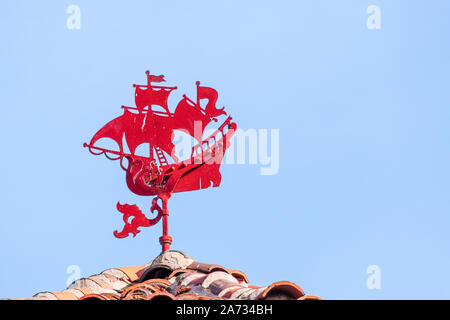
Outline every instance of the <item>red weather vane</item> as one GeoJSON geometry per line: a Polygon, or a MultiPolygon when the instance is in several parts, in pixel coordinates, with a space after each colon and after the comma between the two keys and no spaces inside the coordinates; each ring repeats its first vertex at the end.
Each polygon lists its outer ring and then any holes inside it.
{"type": "Polygon", "coordinates": [[[107,123],[92,138],[89,144],[84,143],[84,147],[88,147],[90,152],[95,155],[104,154],[109,160],[119,160],[120,166],[126,173],[126,182],[129,189],[134,193],[141,196],[154,196],[150,210],[157,213],[156,217],[148,219],[136,205],[123,204],[117,203],[117,210],[123,214],[124,226],[122,232],[114,231],[115,238],[125,238],[131,233],[135,236],[140,232],[139,227],[153,226],[162,219],[162,235],[159,240],[163,251],[169,250],[173,239],[168,234],[168,201],[172,193],[204,189],[211,186],[218,187],[221,181],[220,166],[231,139],[237,127],[230,116],[207,138],[203,137],[204,130],[211,121],[218,122],[218,117],[228,114],[223,109],[216,108],[218,93],[214,88],[202,86],[196,81],[197,95],[195,102],[184,94],[172,114],[168,106],[168,96],[178,88],[151,84],[165,82],[164,75],[154,76],[147,71],[147,85],[134,85],[136,107],[121,106],[124,110],[123,114],[107,123]],[[179,160],[175,154],[175,147],[172,141],[174,137],[174,130],[179,130],[191,135],[196,143],[193,147],[190,156],[184,160],[179,160]],[[118,144],[118,150],[106,149],[95,145],[100,138],[110,138],[118,144]],[[144,143],[149,143],[149,157],[135,155],[136,148],[144,143]],[[153,106],[162,107],[164,111],[153,110],[153,106]],[[129,153],[124,152],[124,137],[129,153]],[[201,100],[207,100],[205,107],[201,106],[201,100]],[[162,203],[162,209],[158,202],[159,198],[162,203]]]}

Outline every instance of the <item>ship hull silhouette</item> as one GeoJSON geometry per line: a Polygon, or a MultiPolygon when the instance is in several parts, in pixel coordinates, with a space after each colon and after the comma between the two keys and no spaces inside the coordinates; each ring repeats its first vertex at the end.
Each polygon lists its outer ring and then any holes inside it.
{"type": "MultiPolygon", "coordinates": [[[[117,151],[98,147],[92,144],[101,139],[96,134],[92,139],[90,144],[83,144],[95,155],[105,154],[111,160],[119,160],[123,169],[126,171],[126,182],[128,187],[133,193],[143,196],[150,196],[176,192],[192,191],[219,186],[221,181],[220,167],[227,148],[230,146],[230,140],[234,132],[237,128],[236,124],[231,122],[231,117],[228,117],[220,127],[211,136],[203,140],[192,148],[191,157],[188,159],[170,164],[168,163],[161,165],[153,165],[152,159],[134,154],[128,154],[123,152],[123,145],[119,144],[120,151],[117,151]],[[124,159],[128,161],[124,164],[124,159]]],[[[109,137],[114,140],[115,134],[111,134],[110,130],[100,130],[101,138],[109,137]]],[[[130,151],[134,152],[139,144],[128,144],[130,151]]],[[[168,150],[172,150],[174,146],[170,146],[168,141],[168,150]]],[[[122,140],[121,136],[118,137],[122,140]]]]}

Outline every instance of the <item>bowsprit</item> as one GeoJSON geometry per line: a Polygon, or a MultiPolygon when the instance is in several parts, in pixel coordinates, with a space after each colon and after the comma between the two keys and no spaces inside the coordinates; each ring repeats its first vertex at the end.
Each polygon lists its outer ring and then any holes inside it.
{"type": "Polygon", "coordinates": [[[151,84],[165,81],[163,75],[156,76],[147,71],[147,85],[133,85],[135,89],[135,107],[122,106],[123,114],[107,123],[93,137],[89,143],[84,143],[84,147],[88,147],[90,152],[95,155],[104,154],[109,160],[118,160],[122,169],[126,172],[126,182],[129,189],[134,193],[141,196],[154,196],[150,210],[157,213],[156,218],[148,219],[136,205],[123,204],[117,203],[117,210],[123,214],[124,226],[123,231],[113,231],[117,238],[127,237],[130,233],[134,236],[140,232],[139,227],[147,227],[157,224],[162,218],[163,230],[160,240],[163,252],[169,250],[173,239],[168,234],[168,201],[172,193],[197,190],[219,186],[221,181],[220,166],[237,126],[222,108],[218,109],[216,105],[218,94],[214,88],[202,86],[196,81],[197,96],[195,101],[184,95],[177,105],[173,113],[169,110],[168,99],[172,91],[178,88],[151,84]],[[180,161],[175,155],[175,147],[172,141],[174,137],[174,130],[180,130],[190,135],[196,141],[189,158],[180,161]],[[222,115],[227,117],[213,134],[205,139],[203,133],[206,127],[212,121],[217,122],[222,115]],[[101,138],[109,138],[117,143],[117,150],[106,149],[95,144],[101,138]],[[149,157],[136,155],[136,149],[143,143],[149,143],[149,157]],[[207,100],[205,107],[201,107],[201,100],[207,100]],[[124,152],[125,142],[130,153],[124,152]],[[163,111],[154,109],[155,106],[162,107],[163,111]],[[161,199],[162,207],[157,203],[161,199]]]}

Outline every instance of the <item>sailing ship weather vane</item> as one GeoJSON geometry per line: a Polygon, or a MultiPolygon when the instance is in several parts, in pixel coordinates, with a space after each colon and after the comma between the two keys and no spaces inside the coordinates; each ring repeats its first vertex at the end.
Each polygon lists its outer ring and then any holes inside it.
{"type": "Polygon", "coordinates": [[[113,231],[116,238],[125,238],[131,233],[134,237],[140,232],[139,227],[153,226],[162,219],[162,234],[160,241],[163,252],[170,249],[172,238],[168,233],[168,201],[173,193],[197,190],[219,186],[221,181],[220,166],[237,126],[223,109],[216,108],[218,94],[215,89],[203,86],[196,82],[197,93],[196,102],[184,95],[172,114],[168,106],[168,96],[178,88],[151,84],[165,82],[164,75],[154,76],[147,71],[147,85],[134,85],[136,107],[121,106],[124,110],[123,114],[107,123],[94,135],[89,143],[83,143],[94,156],[104,154],[109,160],[118,160],[122,169],[126,172],[126,182],[129,189],[134,193],[141,196],[154,196],[150,210],[157,213],[156,218],[148,219],[136,205],[123,204],[117,203],[117,210],[123,214],[124,226],[121,232],[113,231]],[[193,137],[196,141],[189,158],[180,161],[176,156],[173,142],[174,130],[181,130],[193,137]],[[213,121],[218,122],[218,116],[228,116],[214,133],[203,139],[203,133],[207,125],[213,121]],[[107,149],[95,145],[100,138],[110,138],[118,144],[118,150],[107,149]],[[136,149],[143,143],[149,143],[149,157],[136,155],[136,149]],[[152,106],[161,106],[165,111],[153,110],[152,106]],[[204,108],[200,105],[200,100],[208,100],[204,108]],[[124,139],[130,153],[124,152],[124,139]],[[157,203],[161,199],[162,207],[157,203]]]}

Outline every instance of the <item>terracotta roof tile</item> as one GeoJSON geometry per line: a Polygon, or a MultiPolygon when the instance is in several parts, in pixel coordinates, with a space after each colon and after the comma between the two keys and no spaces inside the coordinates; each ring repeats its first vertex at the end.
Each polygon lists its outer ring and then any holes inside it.
{"type": "Polygon", "coordinates": [[[91,294],[93,294],[92,291],[86,288],[80,288],[76,290],[80,290],[78,291],[82,292],[83,296],[91,294]]]}
{"type": "Polygon", "coordinates": [[[246,287],[248,288],[243,287],[233,292],[231,296],[230,295],[230,299],[235,300],[246,300],[246,299],[249,295],[255,291],[255,289],[246,287]]]}
{"type": "Polygon", "coordinates": [[[73,290],[64,290],[66,291],[58,292],[52,292],[53,296],[54,294],[58,300],[77,300],[80,298],[71,291],[73,290]]]}
{"type": "Polygon", "coordinates": [[[304,295],[303,291],[299,286],[294,283],[287,281],[280,281],[272,284],[265,289],[261,294],[259,298],[264,299],[266,298],[269,293],[274,291],[287,293],[293,297],[293,298],[297,299],[304,295]]]}
{"type": "Polygon", "coordinates": [[[99,294],[87,294],[85,295],[78,300],[109,300],[106,296],[99,294]]]}
{"type": "Polygon", "coordinates": [[[140,276],[138,275],[139,271],[141,271],[145,270],[146,266],[144,265],[140,265],[142,266],[134,266],[117,268],[116,270],[119,270],[123,272],[127,277],[129,281],[134,281],[138,279],[139,279],[140,276]]]}
{"type": "Polygon", "coordinates": [[[224,283],[228,284],[229,283],[233,284],[237,284],[239,283],[237,279],[230,274],[222,271],[215,271],[213,272],[208,274],[207,276],[202,283],[202,287],[206,289],[209,288],[212,283],[215,282],[220,281],[217,283],[224,283]]]}
{"type": "Polygon", "coordinates": [[[58,299],[53,293],[49,292],[40,292],[33,296],[33,299],[40,300],[58,300],[58,299]]]}
{"type": "Polygon", "coordinates": [[[85,300],[89,299],[104,300],[151,300],[155,299],[166,300],[201,300],[230,299],[243,300],[276,299],[317,300],[320,297],[305,294],[297,284],[287,281],[280,281],[264,287],[249,285],[247,276],[241,271],[227,268],[219,265],[198,262],[182,252],[178,251],[168,251],[155,258],[151,263],[143,265],[108,269],[99,274],[76,280],[66,290],[59,292],[42,292],[29,299],[40,300],[71,300],[76,299],[85,300]]]}
{"type": "Polygon", "coordinates": [[[245,281],[243,282],[249,283],[249,281],[247,277],[244,272],[243,272],[239,270],[229,270],[227,271],[237,279],[240,281],[245,281]]]}
{"type": "Polygon", "coordinates": [[[226,299],[229,299],[233,293],[239,289],[244,288],[243,286],[239,285],[232,285],[234,286],[227,287],[222,290],[218,295],[218,297],[226,299]]]}
{"type": "Polygon", "coordinates": [[[311,295],[305,295],[297,299],[300,300],[321,300],[323,299],[317,296],[311,295]]]}

